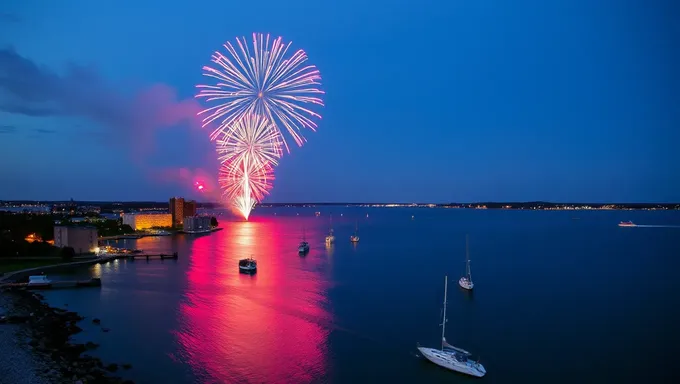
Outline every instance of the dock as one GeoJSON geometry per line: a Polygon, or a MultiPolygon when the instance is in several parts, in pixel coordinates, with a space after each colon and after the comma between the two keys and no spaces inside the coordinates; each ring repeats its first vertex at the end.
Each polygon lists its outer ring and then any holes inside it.
{"type": "Polygon", "coordinates": [[[153,259],[158,259],[162,260],[167,259],[171,259],[178,260],[178,254],[179,253],[175,252],[171,254],[150,254],[140,253],[122,254],[118,254],[112,257],[118,259],[125,259],[133,261],[137,259],[146,259],[147,261],[153,259]]]}

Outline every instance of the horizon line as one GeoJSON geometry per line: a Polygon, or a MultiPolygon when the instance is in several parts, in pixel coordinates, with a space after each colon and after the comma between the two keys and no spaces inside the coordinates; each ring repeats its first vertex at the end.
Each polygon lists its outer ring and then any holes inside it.
{"type": "MultiPolygon", "coordinates": [[[[679,205],[680,201],[676,202],[657,202],[653,201],[645,202],[596,202],[574,201],[573,202],[540,200],[512,201],[490,200],[484,201],[483,200],[470,202],[441,202],[437,203],[433,202],[267,202],[257,203],[257,206],[274,205],[387,205],[391,204],[408,205],[460,205],[483,204],[566,204],[573,205],[577,204],[592,205],[642,205],[679,205]]],[[[12,202],[13,203],[67,203],[72,201],[75,203],[98,203],[121,204],[143,203],[150,204],[167,204],[167,201],[142,200],[37,200],[20,200],[0,199],[0,203],[12,202]]],[[[201,201],[190,199],[187,200],[202,204],[222,205],[225,203],[210,201],[201,201]]]]}

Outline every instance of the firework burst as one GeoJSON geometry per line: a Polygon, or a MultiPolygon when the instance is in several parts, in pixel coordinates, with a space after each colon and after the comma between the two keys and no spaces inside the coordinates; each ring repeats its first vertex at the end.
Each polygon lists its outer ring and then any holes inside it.
{"type": "Polygon", "coordinates": [[[227,133],[223,133],[221,138],[217,142],[217,150],[222,166],[220,171],[219,180],[224,196],[236,210],[248,219],[250,212],[256,203],[262,200],[272,187],[273,176],[273,167],[278,164],[278,160],[282,154],[279,135],[275,128],[267,118],[261,116],[248,114],[233,124],[232,129],[227,133]]]}
{"type": "Polygon", "coordinates": [[[321,77],[315,66],[306,64],[307,56],[303,50],[289,51],[291,43],[284,43],[281,37],[275,39],[263,34],[253,34],[251,47],[244,38],[237,38],[235,46],[228,42],[224,45],[227,53],[215,52],[212,57],[215,67],[203,66],[204,75],[212,79],[213,83],[209,85],[198,85],[197,97],[205,100],[209,107],[199,113],[203,117],[203,127],[216,126],[209,138],[217,143],[217,154],[222,164],[219,175],[219,182],[225,198],[247,220],[253,207],[269,193],[274,178],[273,171],[283,153],[283,147],[290,151],[284,131],[300,146],[306,141],[300,131],[304,128],[316,130],[315,120],[322,117],[311,109],[314,105],[323,106],[321,96],[325,93],[319,89],[321,77]]]}
{"type": "Polygon", "coordinates": [[[256,204],[263,199],[272,187],[272,182],[274,178],[273,169],[268,163],[261,163],[245,161],[233,161],[223,163],[220,170],[219,183],[223,191],[223,195],[238,212],[247,220],[251,211],[256,204]]]}
{"type": "MultiPolygon", "coordinates": [[[[227,55],[218,51],[213,54],[212,61],[216,67],[203,66],[204,75],[215,80],[213,85],[198,85],[199,92],[196,97],[205,99],[209,103],[218,102],[199,113],[205,115],[203,121],[203,128],[214,122],[220,126],[211,133],[211,140],[215,140],[222,134],[229,134],[235,129],[234,124],[244,116],[250,114],[266,116],[280,133],[285,130],[300,147],[306,141],[300,132],[301,128],[316,129],[317,125],[313,119],[322,117],[303,105],[308,104],[323,106],[323,102],[320,97],[324,92],[319,89],[321,78],[319,71],[312,65],[305,65],[308,56],[302,49],[288,55],[291,43],[284,43],[281,37],[274,39],[267,35],[254,33],[252,39],[252,48],[248,45],[245,37],[236,39],[236,47],[229,42],[224,45],[227,55]]],[[[282,144],[290,151],[285,138],[281,135],[282,144]]]]}
{"type": "Polygon", "coordinates": [[[234,123],[229,131],[222,132],[220,138],[216,139],[217,147],[218,159],[221,163],[228,162],[244,162],[267,163],[273,166],[278,165],[278,160],[282,155],[280,135],[270,120],[259,115],[248,114],[244,116],[239,120],[234,123]]]}

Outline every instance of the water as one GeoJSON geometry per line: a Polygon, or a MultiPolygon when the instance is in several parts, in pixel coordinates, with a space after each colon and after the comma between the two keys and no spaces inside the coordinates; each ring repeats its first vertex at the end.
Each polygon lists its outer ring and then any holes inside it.
{"type": "Polygon", "coordinates": [[[489,383],[664,382],[676,371],[670,358],[679,352],[680,282],[676,277],[680,264],[680,227],[680,211],[535,211],[335,208],[286,208],[257,210],[249,222],[220,222],[224,230],[209,235],[148,238],[124,242],[129,248],[179,252],[180,260],[118,261],[77,272],[102,278],[103,288],[46,292],[49,303],[102,319],[102,325],[111,329],[107,334],[86,320],[78,340],[102,343],[96,354],[106,361],[134,364],[124,375],[141,383],[189,383],[396,382],[461,383],[476,380],[442,369],[418,357],[415,345],[439,346],[441,330],[439,326],[445,273],[449,275],[447,341],[479,355],[489,374],[482,380],[489,383]],[[463,291],[456,284],[465,269],[465,234],[469,234],[474,294],[463,291]],[[252,255],[258,260],[258,273],[253,276],[238,274],[237,260],[252,255]],[[323,243],[332,209],[337,244],[328,250],[323,243]],[[304,226],[311,250],[305,258],[296,254],[304,226]],[[623,220],[668,227],[618,228],[617,223],[623,220]],[[360,241],[355,247],[348,241],[358,220],[360,241]]]}

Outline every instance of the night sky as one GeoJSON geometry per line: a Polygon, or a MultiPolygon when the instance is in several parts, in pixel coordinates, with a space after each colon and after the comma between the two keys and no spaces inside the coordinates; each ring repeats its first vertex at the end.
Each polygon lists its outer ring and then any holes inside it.
{"type": "Polygon", "coordinates": [[[217,168],[207,129],[201,129],[195,114],[203,100],[194,100],[195,84],[205,83],[201,69],[225,41],[259,32],[280,36],[305,52],[321,72],[325,101],[318,132],[306,131],[307,144],[282,158],[268,202],[376,202],[527,201],[536,200],[605,202],[680,201],[680,7],[673,1],[580,0],[550,1],[457,0],[231,1],[175,1],[7,0],[0,9],[0,199],[163,200],[175,194],[211,201],[213,196],[196,193],[191,184],[199,178],[209,186],[217,168]]]}

